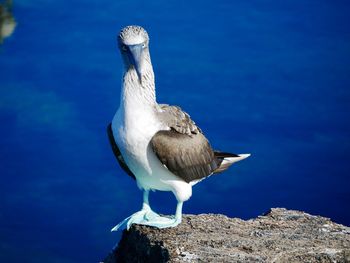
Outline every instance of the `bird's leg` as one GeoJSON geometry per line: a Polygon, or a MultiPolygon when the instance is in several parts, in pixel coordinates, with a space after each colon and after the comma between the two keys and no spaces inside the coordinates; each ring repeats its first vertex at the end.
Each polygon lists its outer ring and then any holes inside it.
{"type": "Polygon", "coordinates": [[[183,202],[178,202],[177,204],[175,216],[175,220],[177,223],[177,224],[181,223],[182,219],[182,212],[183,202]]]}
{"type": "Polygon", "coordinates": [[[118,229],[122,229],[126,228],[129,229],[132,224],[146,224],[150,221],[151,221],[155,218],[160,217],[157,213],[153,212],[149,204],[149,192],[150,191],[146,190],[143,193],[143,200],[142,209],[139,211],[126,218],[112,229],[111,231],[117,231],[118,229]]]}
{"type": "Polygon", "coordinates": [[[152,218],[157,217],[159,217],[159,215],[152,210],[149,203],[149,190],[145,190],[143,193],[143,203],[142,208],[140,212],[143,211],[145,212],[144,219],[148,220],[152,220],[152,218]]]}
{"type": "Polygon", "coordinates": [[[149,190],[145,190],[143,193],[143,201],[142,210],[151,210],[149,203],[149,190]]]}

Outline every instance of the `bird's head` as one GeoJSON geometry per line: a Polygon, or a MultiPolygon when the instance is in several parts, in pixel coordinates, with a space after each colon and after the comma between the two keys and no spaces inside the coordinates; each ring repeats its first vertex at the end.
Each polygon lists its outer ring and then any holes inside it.
{"type": "Polygon", "coordinates": [[[122,29],[118,36],[118,46],[120,50],[126,69],[134,67],[136,71],[139,79],[141,82],[144,66],[145,60],[149,55],[148,47],[149,45],[149,38],[146,30],[139,26],[128,26],[122,29]]]}

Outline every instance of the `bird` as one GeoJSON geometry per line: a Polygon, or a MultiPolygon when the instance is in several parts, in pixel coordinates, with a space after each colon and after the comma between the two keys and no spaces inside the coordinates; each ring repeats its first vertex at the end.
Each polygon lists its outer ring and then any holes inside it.
{"type": "Polygon", "coordinates": [[[0,44],[2,44],[5,38],[11,36],[14,31],[16,26],[16,22],[12,13],[12,4],[13,6],[12,0],[7,0],[3,3],[0,3],[0,44]]]}
{"type": "Polygon", "coordinates": [[[137,185],[143,192],[143,201],[141,210],[126,218],[110,230],[115,232],[119,229],[129,229],[133,223],[150,226],[162,229],[176,226],[181,223],[183,203],[191,197],[193,186],[211,175],[225,171],[229,166],[250,156],[250,154],[236,154],[217,151],[213,149],[201,130],[184,110],[177,106],[156,103],[155,78],[151,60],[149,45],[149,35],[143,27],[135,25],[123,27],[116,39],[123,63],[123,70],[120,105],[107,129],[109,141],[114,154],[122,169],[131,177],[136,180],[137,185]],[[149,191],[171,191],[175,195],[177,202],[175,215],[171,216],[160,215],[152,210],[149,201],[149,191]]]}

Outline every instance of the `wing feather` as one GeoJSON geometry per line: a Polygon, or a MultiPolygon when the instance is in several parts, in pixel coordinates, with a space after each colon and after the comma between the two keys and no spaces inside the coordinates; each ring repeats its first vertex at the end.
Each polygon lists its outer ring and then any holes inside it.
{"type": "Polygon", "coordinates": [[[130,176],[134,179],[136,180],[136,178],[132,171],[129,168],[125,162],[123,157],[116,143],[114,138],[112,128],[110,123],[107,128],[107,132],[110,144],[112,148],[114,154],[119,164],[124,171],[130,176]]]}
{"type": "Polygon", "coordinates": [[[151,145],[153,150],[161,162],[173,173],[187,182],[189,182],[204,178],[212,174],[214,170],[218,167],[220,161],[215,157],[214,152],[208,141],[187,113],[183,111],[178,106],[171,106],[164,104],[160,105],[159,119],[170,129],[160,131],[154,135],[151,141],[151,145]]]}
{"type": "Polygon", "coordinates": [[[158,116],[161,121],[166,125],[171,128],[180,133],[190,135],[199,133],[202,131],[196,125],[195,123],[186,112],[182,111],[181,107],[176,106],[172,106],[165,104],[159,104],[159,112],[158,116]]]}

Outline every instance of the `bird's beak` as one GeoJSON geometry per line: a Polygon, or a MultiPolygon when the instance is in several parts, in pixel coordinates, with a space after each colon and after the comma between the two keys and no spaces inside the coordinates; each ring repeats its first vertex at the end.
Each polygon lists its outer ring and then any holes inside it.
{"type": "Polygon", "coordinates": [[[139,44],[135,45],[129,45],[129,57],[130,61],[133,65],[137,73],[138,77],[141,83],[142,78],[142,74],[141,76],[142,70],[142,53],[143,49],[142,44],[139,44]]]}

